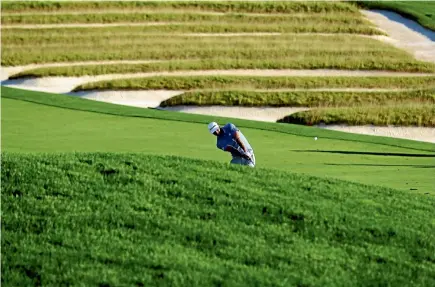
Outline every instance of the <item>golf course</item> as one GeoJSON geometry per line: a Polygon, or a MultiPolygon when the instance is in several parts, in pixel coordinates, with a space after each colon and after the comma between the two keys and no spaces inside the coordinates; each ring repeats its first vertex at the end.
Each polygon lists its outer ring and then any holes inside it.
{"type": "Polygon", "coordinates": [[[1,286],[435,286],[435,50],[435,4],[429,2],[327,1],[195,1],[2,1],[1,172],[2,249],[1,286]],[[216,137],[207,132],[207,124],[214,121],[222,125],[231,122],[241,130],[255,151],[256,168],[229,164],[232,155],[216,148],[216,137]]]}

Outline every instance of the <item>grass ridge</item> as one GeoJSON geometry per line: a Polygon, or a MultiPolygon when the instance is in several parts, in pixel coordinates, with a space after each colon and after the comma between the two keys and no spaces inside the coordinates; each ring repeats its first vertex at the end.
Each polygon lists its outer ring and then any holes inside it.
{"type": "Polygon", "coordinates": [[[405,285],[412,280],[414,286],[427,286],[434,282],[435,243],[431,218],[432,197],[378,187],[262,169],[252,169],[209,162],[172,157],[147,156],[135,154],[90,153],[26,155],[2,153],[2,241],[6,247],[1,264],[7,263],[9,268],[1,274],[5,283],[14,286],[35,285],[37,281],[42,285],[58,285],[86,280],[87,285],[153,285],[156,281],[173,286],[235,285],[240,286],[265,285],[269,286],[292,285],[324,286],[329,285],[387,284],[405,285]],[[44,276],[45,272],[51,273],[61,269],[57,276],[44,276]],[[88,256],[74,257],[77,251],[88,256]]]}

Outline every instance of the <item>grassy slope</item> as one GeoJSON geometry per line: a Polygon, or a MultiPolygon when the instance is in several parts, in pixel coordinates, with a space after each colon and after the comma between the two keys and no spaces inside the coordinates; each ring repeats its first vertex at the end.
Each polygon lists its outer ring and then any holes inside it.
{"type": "Polygon", "coordinates": [[[367,9],[378,9],[389,10],[401,14],[402,16],[416,21],[423,26],[435,32],[435,3],[431,1],[357,1],[358,5],[367,9]]]}
{"type": "Polygon", "coordinates": [[[225,166],[217,163],[156,156],[99,154],[40,155],[36,156],[2,153],[2,266],[8,265],[2,272],[2,282],[9,286],[84,284],[88,286],[242,286],[359,286],[377,285],[411,286],[430,286],[435,284],[435,222],[432,217],[433,203],[432,198],[422,195],[331,180],[325,180],[281,172],[225,166]]]}
{"type": "Polygon", "coordinates": [[[230,157],[215,148],[215,140],[207,131],[204,124],[215,119],[221,123],[231,121],[241,128],[256,151],[258,167],[264,167],[338,178],[408,190],[415,187],[418,192],[433,192],[431,176],[433,172],[434,144],[342,133],[307,127],[282,124],[275,124],[159,111],[113,105],[65,96],[59,96],[13,89],[2,87],[2,146],[5,151],[28,152],[66,152],[75,151],[138,152],[152,154],[173,155],[228,162],[230,157]],[[38,102],[42,105],[16,100],[17,99],[38,102]],[[63,110],[46,104],[68,108],[63,110]],[[318,142],[313,140],[313,136],[319,136],[318,142]]]}

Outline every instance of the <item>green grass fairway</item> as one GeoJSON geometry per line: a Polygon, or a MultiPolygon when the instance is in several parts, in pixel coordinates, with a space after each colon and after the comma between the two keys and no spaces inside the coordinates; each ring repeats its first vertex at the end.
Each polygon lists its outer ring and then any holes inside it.
{"type": "Polygon", "coordinates": [[[2,286],[63,286],[67,285],[106,286],[363,286],[417,286],[435,286],[435,222],[433,218],[433,198],[412,193],[297,175],[290,173],[247,168],[173,157],[146,156],[135,154],[95,154],[41,155],[37,156],[3,153],[1,167],[2,175],[2,286]]]}
{"type": "Polygon", "coordinates": [[[390,187],[424,193],[433,191],[433,180],[435,149],[433,144],[349,134],[299,126],[226,119],[158,111],[107,104],[65,96],[40,93],[2,87],[2,146],[4,151],[23,152],[136,152],[149,154],[172,155],[225,162],[229,162],[230,156],[217,149],[215,139],[206,129],[206,122],[217,119],[221,124],[230,121],[241,127],[256,152],[257,164],[259,168],[270,168],[310,174],[318,176],[339,178],[364,183],[390,187]],[[39,102],[43,105],[17,100],[21,99],[39,102]],[[318,136],[320,140],[314,141],[313,136],[318,136]],[[114,114],[102,114],[98,112],[114,114]]]}
{"type": "Polygon", "coordinates": [[[389,10],[397,13],[401,15],[406,18],[416,21],[423,26],[435,32],[435,2],[431,1],[355,1],[358,5],[368,9],[378,9],[389,10]]]}

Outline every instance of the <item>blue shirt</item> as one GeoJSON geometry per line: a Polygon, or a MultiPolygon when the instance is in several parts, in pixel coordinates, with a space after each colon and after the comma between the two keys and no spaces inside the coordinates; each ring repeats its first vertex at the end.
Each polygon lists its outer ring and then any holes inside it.
{"type": "MultiPolygon", "coordinates": [[[[239,132],[241,142],[245,145],[246,148],[249,152],[249,150],[253,152],[252,148],[249,143],[245,137],[235,125],[231,123],[229,123],[222,127],[221,128],[221,132],[217,137],[217,148],[221,149],[225,151],[226,147],[230,145],[231,146],[238,150],[243,154],[244,153],[243,149],[237,142],[234,138],[235,132],[239,132]]],[[[231,151],[232,156],[238,156],[240,155],[233,151],[231,151]]]]}

